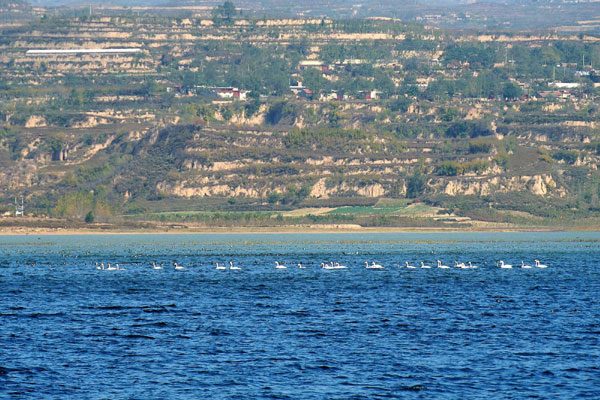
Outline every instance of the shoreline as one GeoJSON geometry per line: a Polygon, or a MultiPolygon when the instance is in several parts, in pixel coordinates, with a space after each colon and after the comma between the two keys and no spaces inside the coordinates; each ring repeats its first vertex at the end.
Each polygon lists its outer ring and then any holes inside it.
{"type": "Polygon", "coordinates": [[[600,227],[514,227],[500,226],[459,228],[453,227],[444,228],[438,227],[377,227],[335,226],[292,226],[270,227],[201,227],[179,228],[146,228],[130,229],[124,228],[104,229],[82,228],[50,228],[20,227],[0,228],[0,236],[42,236],[113,235],[188,235],[201,234],[205,235],[212,234],[216,235],[239,234],[321,234],[328,233],[351,234],[394,233],[500,233],[523,232],[589,232],[600,231],[600,227]]]}

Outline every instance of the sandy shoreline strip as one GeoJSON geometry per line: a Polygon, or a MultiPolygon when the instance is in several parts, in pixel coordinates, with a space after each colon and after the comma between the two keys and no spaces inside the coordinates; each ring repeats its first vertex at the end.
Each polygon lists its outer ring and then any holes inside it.
{"type": "Polygon", "coordinates": [[[293,226],[271,227],[210,227],[137,229],[91,229],[9,227],[0,228],[0,236],[57,235],[162,235],[185,234],[216,234],[220,235],[233,234],[288,234],[292,233],[301,234],[336,233],[460,233],[495,232],[540,232],[563,231],[600,231],[600,227],[508,227],[504,226],[498,227],[444,228],[410,227],[373,227],[341,226],[335,225],[333,226],[293,226]]]}

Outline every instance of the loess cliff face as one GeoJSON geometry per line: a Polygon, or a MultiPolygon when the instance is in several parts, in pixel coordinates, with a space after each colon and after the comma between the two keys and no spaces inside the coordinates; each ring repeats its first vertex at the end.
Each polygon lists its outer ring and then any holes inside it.
{"type": "MultiPolygon", "coordinates": [[[[510,153],[501,161],[494,150],[487,154],[471,154],[460,141],[420,137],[399,141],[391,136],[374,134],[360,138],[344,137],[344,132],[332,143],[290,143],[290,136],[299,132],[298,128],[277,129],[220,122],[198,125],[171,124],[160,128],[155,119],[144,115],[131,115],[123,122],[113,114],[103,118],[89,117],[69,128],[56,129],[46,126],[41,118],[32,117],[26,122],[30,126],[13,142],[4,141],[4,152],[19,146],[18,159],[4,161],[5,166],[0,174],[0,185],[10,191],[26,191],[30,193],[57,192],[71,188],[99,185],[113,187],[117,193],[128,198],[145,198],[160,195],[186,198],[223,197],[240,197],[264,199],[272,192],[284,193],[289,186],[308,187],[308,198],[325,199],[340,197],[402,197],[406,195],[407,182],[416,170],[422,170],[426,178],[423,193],[453,196],[493,196],[499,193],[527,192],[541,198],[563,198],[572,194],[570,175],[575,170],[592,177],[599,162],[598,156],[588,155],[571,164],[545,160],[539,153],[540,142],[548,148],[563,148],[564,138],[557,138],[557,143],[540,136],[512,141],[510,153]],[[443,173],[440,168],[449,160],[459,166],[476,162],[484,165],[481,170],[443,173]],[[88,136],[95,130],[103,134],[88,136]]],[[[492,149],[504,147],[506,138],[486,137],[492,149]]],[[[571,147],[584,147],[582,138],[571,147]]]]}

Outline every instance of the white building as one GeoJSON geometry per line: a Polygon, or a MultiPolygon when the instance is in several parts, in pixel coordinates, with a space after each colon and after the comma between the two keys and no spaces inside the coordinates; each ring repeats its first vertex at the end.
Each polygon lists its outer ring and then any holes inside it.
{"type": "Polygon", "coordinates": [[[90,54],[118,54],[137,53],[141,52],[141,48],[105,48],[101,49],[32,49],[26,51],[26,55],[67,55],[90,54]]]}

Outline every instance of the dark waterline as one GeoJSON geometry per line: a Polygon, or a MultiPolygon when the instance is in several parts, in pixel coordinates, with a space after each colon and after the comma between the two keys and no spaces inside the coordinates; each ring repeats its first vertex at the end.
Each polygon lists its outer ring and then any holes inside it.
{"type": "Polygon", "coordinates": [[[599,256],[600,232],[570,232],[566,233],[365,234],[18,236],[0,236],[0,398],[265,398],[288,399],[461,398],[598,398],[600,387],[600,357],[599,256]],[[437,258],[447,263],[473,261],[480,269],[398,269],[395,264],[434,264],[437,258]],[[536,257],[550,267],[546,269],[497,269],[498,259],[519,267],[522,260],[531,265],[536,257]],[[319,265],[330,260],[349,265],[347,270],[325,271],[319,265]],[[126,271],[97,271],[95,263],[119,263],[126,271]],[[240,264],[242,271],[215,271],[215,262],[240,264]],[[383,263],[385,270],[365,270],[364,261],[383,263]],[[288,270],[276,270],[274,261],[288,263],[288,270]],[[164,270],[153,270],[151,262],[162,263],[164,270]],[[183,272],[172,269],[174,261],[186,268],[183,272]],[[298,261],[308,268],[297,269],[298,261]]]}

